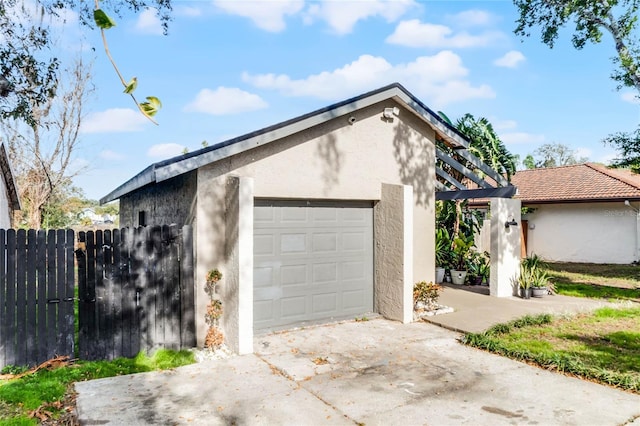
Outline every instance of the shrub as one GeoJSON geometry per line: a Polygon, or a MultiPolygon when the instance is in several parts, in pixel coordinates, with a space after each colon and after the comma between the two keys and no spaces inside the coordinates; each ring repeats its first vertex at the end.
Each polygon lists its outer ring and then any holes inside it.
{"type": "Polygon", "coordinates": [[[422,302],[427,306],[431,306],[435,305],[439,297],[440,292],[443,288],[441,286],[432,282],[421,281],[415,284],[413,289],[413,293],[414,305],[418,302],[422,302]]]}

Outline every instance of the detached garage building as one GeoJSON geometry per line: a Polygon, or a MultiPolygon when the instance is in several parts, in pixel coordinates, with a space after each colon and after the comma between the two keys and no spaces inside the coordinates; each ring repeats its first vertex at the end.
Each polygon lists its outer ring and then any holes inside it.
{"type": "MultiPolygon", "coordinates": [[[[225,308],[221,324],[229,346],[239,353],[253,352],[253,334],[341,318],[352,318],[372,311],[402,322],[412,321],[412,289],[414,281],[434,279],[434,241],[436,189],[446,189],[435,177],[451,178],[436,166],[436,159],[447,155],[435,148],[436,137],[459,149],[463,156],[505,187],[506,181],[465,151],[468,141],[397,83],[255,132],[152,165],[102,199],[102,203],[120,198],[120,222],[123,227],[161,224],[194,225],[196,242],[196,320],[198,344],[202,344],[207,331],[204,316],[208,299],[204,289],[206,271],[217,268],[223,273],[221,295],[225,308]]],[[[487,183],[472,174],[483,189],[487,183]]],[[[460,164],[447,157],[449,164],[460,164]]]]}

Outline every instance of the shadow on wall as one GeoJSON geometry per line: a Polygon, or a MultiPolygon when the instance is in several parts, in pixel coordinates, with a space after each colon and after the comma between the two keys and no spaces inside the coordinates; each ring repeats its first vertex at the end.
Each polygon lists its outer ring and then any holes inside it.
{"type": "Polygon", "coordinates": [[[400,120],[395,127],[395,133],[393,141],[394,152],[394,156],[399,168],[399,174],[401,181],[404,185],[412,185],[414,192],[415,204],[421,206],[426,206],[430,196],[435,189],[432,180],[431,168],[435,167],[435,163],[433,143],[428,140],[423,134],[418,133],[415,129],[400,120]]]}
{"type": "Polygon", "coordinates": [[[323,194],[328,197],[332,189],[339,184],[339,176],[341,168],[341,154],[338,148],[336,134],[329,133],[319,141],[316,147],[317,156],[322,160],[322,178],[324,183],[323,194]]]}

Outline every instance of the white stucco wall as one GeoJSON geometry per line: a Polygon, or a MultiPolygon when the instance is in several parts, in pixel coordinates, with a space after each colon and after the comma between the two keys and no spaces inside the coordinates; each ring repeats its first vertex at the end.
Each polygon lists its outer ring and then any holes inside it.
{"type": "MultiPolygon", "coordinates": [[[[420,119],[397,103],[389,100],[335,119],[323,124],[280,140],[214,163],[198,169],[197,218],[197,282],[203,284],[206,271],[218,267],[224,274],[229,258],[227,247],[232,246],[225,241],[225,180],[230,175],[253,178],[255,198],[357,200],[377,201],[381,199],[382,183],[409,185],[413,187],[413,279],[433,281],[435,272],[434,252],[435,238],[435,160],[434,131],[420,119]],[[400,106],[400,115],[392,120],[383,120],[382,113],[385,108],[400,106]],[[356,118],[354,124],[349,123],[349,116],[356,118]]],[[[203,317],[207,301],[202,290],[197,293],[196,319],[203,317]]],[[[199,337],[205,327],[199,327],[199,337]]]]}
{"type": "MultiPolygon", "coordinates": [[[[529,222],[527,245],[527,255],[534,253],[550,261],[601,263],[613,263],[624,264],[638,260],[638,225],[637,214],[622,202],[615,203],[591,203],[569,204],[539,205],[534,212],[524,216],[529,222]]],[[[633,203],[636,209],[639,207],[638,203],[633,203]]]]}
{"type": "Polygon", "coordinates": [[[7,191],[7,187],[4,175],[0,172],[0,229],[7,229],[11,228],[11,221],[12,209],[10,208],[10,204],[9,197],[7,191]]]}

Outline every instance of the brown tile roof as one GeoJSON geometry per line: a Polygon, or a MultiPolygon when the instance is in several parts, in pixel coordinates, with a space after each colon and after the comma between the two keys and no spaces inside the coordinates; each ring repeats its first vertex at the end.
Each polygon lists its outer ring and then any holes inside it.
{"type": "Polygon", "coordinates": [[[511,183],[518,187],[518,193],[516,197],[527,203],[574,202],[621,200],[640,200],[640,175],[624,169],[611,169],[601,165],[589,163],[575,165],[552,168],[546,168],[518,171],[512,178],[511,183]]]}

